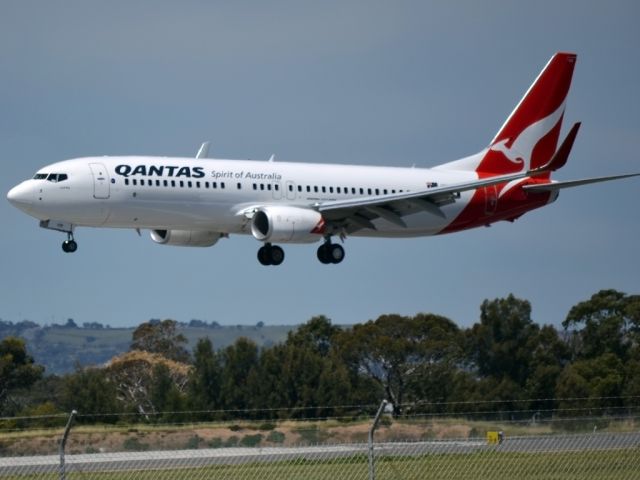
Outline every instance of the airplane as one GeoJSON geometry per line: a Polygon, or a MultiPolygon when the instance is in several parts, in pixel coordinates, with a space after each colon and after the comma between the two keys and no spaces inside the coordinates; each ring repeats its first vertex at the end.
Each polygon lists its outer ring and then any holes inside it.
{"type": "Polygon", "coordinates": [[[555,202],[561,189],[640,175],[636,173],[559,182],[551,179],[551,174],[565,165],[581,124],[574,124],[558,148],[567,98],[577,57],[574,53],[558,52],[551,58],[486,148],[471,156],[430,168],[412,168],[281,162],[272,157],[267,161],[208,159],[209,142],[204,142],[194,159],[144,156],[112,156],[78,158],[51,164],[37,171],[34,177],[19,184],[8,192],[7,199],[16,207],[39,220],[41,227],[67,233],[62,249],[70,254],[78,249],[74,234],[76,227],[98,227],[148,229],[152,240],[161,245],[208,247],[234,234],[251,235],[261,243],[257,256],[261,265],[281,265],[285,253],[277,243],[320,243],[316,257],[324,264],[338,264],[345,258],[345,249],[331,238],[344,240],[350,236],[399,238],[445,234],[488,225],[498,221],[513,221],[527,212],[555,202]]]}

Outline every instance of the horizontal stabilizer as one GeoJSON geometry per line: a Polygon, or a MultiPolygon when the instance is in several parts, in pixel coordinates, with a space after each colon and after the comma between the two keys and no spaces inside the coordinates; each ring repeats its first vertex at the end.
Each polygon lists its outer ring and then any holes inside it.
{"type": "Polygon", "coordinates": [[[613,176],[599,177],[577,180],[561,182],[557,182],[544,184],[524,185],[522,189],[528,192],[545,192],[556,191],[564,188],[568,188],[577,186],[614,180],[632,177],[636,176],[640,176],[640,173],[634,173],[632,174],[619,175],[613,176]]]}

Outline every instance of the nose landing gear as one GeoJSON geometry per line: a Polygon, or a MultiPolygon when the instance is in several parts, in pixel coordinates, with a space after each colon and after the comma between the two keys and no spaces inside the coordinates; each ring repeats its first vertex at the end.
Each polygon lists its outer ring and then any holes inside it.
{"type": "Polygon", "coordinates": [[[66,253],[72,253],[76,251],[78,247],[77,243],[74,239],[73,234],[74,233],[68,232],[68,239],[63,242],[62,245],[62,250],[66,253]]]}

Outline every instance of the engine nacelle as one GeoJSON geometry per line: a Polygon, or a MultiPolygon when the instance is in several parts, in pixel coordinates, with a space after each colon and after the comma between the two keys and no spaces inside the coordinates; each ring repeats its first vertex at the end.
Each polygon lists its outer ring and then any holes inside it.
{"type": "Polygon", "coordinates": [[[170,230],[153,230],[149,233],[154,242],[164,245],[180,246],[203,247],[213,246],[222,236],[221,232],[205,231],[171,230],[170,230]]]}
{"type": "Polygon", "coordinates": [[[258,209],[252,217],[251,228],[252,235],[258,240],[265,242],[311,243],[322,239],[324,231],[324,221],[320,213],[312,209],[284,206],[266,206],[258,209]]]}

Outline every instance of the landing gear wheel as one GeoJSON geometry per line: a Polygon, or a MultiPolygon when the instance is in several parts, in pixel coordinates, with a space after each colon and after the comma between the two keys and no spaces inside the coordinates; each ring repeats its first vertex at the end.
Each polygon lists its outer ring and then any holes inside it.
{"type": "Polygon", "coordinates": [[[330,262],[328,251],[327,244],[322,244],[324,245],[319,246],[317,250],[317,257],[320,262],[324,264],[329,264],[330,262]]]}
{"type": "Polygon", "coordinates": [[[62,244],[62,250],[66,253],[72,253],[76,251],[77,249],[77,244],[74,240],[70,239],[72,240],[65,240],[62,244]]]}
{"type": "Polygon", "coordinates": [[[282,248],[278,246],[272,246],[270,250],[271,264],[275,266],[280,265],[283,261],[285,256],[284,252],[282,248]]]}
{"type": "Polygon", "coordinates": [[[257,257],[259,262],[263,265],[272,265],[276,266],[281,264],[283,261],[285,256],[284,252],[282,248],[278,246],[273,246],[270,244],[266,244],[258,250],[257,257]]]}
{"type": "Polygon", "coordinates": [[[338,244],[333,244],[329,242],[326,242],[319,247],[317,251],[317,257],[320,262],[324,264],[337,264],[341,262],[344,258],[345,254],[344,250],[342,246],[338,244]]]}
{"type": "Polygon", "coordinates": [[[266,246],[262,246],[258,251],[257,256],[258,260],[262,265],[266,266],[271,265],[271,259],[268,250],[266,246]]]}
{"type": "Polygon", "coordinates": [[[345,254],[344,250],[342,246],[338,244],[330,244],[329,248],[327,249],[331,263],[336,264],[340,263],[344,258],[345,254]]]}

